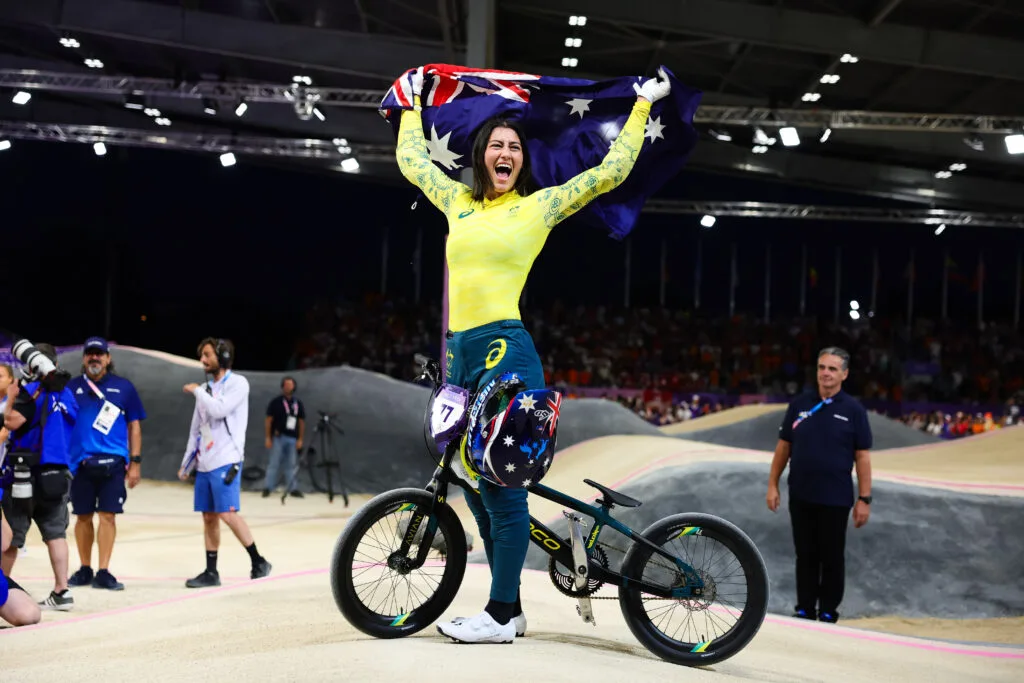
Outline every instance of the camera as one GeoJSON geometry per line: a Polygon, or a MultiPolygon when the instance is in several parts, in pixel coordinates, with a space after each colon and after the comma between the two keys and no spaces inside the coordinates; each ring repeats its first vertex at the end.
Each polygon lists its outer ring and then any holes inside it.
{"type": "Polygon", "coordinates": [[[12,504],[18,509],[30,514],[32,507],[33,496],[32,467],[39,464],[41,457],[39,453],[25,452],[15,452],[10,454],[10,462],[13,473],[13,482],[11,488],[12,504]]]}
{"type": "Polygon", "coordinates": [[[71,376],[69,372],[60,368],[49,358],[32,344],[28,339],[20,338],[12,346],[12,354],[26,366],[24,372],[28,381],[38,381],[49,392],[61,392],[70,380],[71,376]]]}

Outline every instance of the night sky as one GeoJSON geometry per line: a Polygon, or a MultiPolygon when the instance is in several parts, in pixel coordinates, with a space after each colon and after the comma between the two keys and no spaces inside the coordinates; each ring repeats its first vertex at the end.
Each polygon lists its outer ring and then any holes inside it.
{"type": "MultiPolygon", "coordinates": [[[[417,189],[344,174],[320,174],[274,168],[241,156],[237,166],[223,169],[215,156],[151,150],[110,148],[106,157],[95,157],[90,146],[17,141],[0,155],[4,184],[4,265],[0,267],[6,327],[37,341],[74,345],[104,330],[107,272],[113,272],[111,340],[192,356],[197,340],[208,335],[232,337],[238,343],[240,366],[269,370],[282,367],[300,330],[303,313],[318,298],[354,298],[380,289],[382,240],[386,227],[390,236],[388,295],[413,298],[412,254],[418,225],[423,228],[423,298],[440,298],[444,220],[424,199],[410,212],[417,189]]],[[[841,304],[855,298],[866,306],[871,294],[871,250],[879,247],[881,275],[877,316],[905,315],[909,250],[916,249],[915,315],[938,316],[944,248],[948,248],[959,274],[949,286],[949,315],[969,326],[975,321],[977,294],[973,289],[979,250],[984,251],[986,270],[984,293],[986,319],[1012,319],[1017,255],[1024,242],[1018,230],[952,227],[936,238],[932,226],[720,218],[712,230],[701,229],[698,216],[644,215],[632,234],[632,305],[658,305],[661,243],[668,244],[668,306],[692,308],[697,240],[703,242],[702,314],[727,314],[730,245],[737,244],[739,284],[736,294],[736,312],[764,312],[764,251],[772,245],[772,316],[795,315],[799,301],[801,244],[808,245],[808,264],[818,272],[817,287],[808,289],[808,313],[832,319],[836,245],[843,249],[841,304]]],[[[623,305],[625,245],[571,219],[555,230],[535,265],[527,286],[527,306],[545,306],[553,302],[623,305]]],[[[658,196],[666,197],[857,205],[880,200],[829,194],[735,177],[684,172],[658,196]]]]}

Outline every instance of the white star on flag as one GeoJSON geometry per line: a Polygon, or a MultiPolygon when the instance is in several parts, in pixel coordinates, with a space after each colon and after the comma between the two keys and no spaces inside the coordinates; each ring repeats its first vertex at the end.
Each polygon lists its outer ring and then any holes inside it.
{"type": "Polygon", "coordinates": [[[522,483],[522,485],[524,488],[528,487],[532,484],[532,480],[530,479],[524,479],[522,483]]]}
{"type": "Polygon", "coordinates": [[[585,112],[589,111],[589,104],[594,100],[582,99],[576,98],[578,99],[573,99],[566,102],[571,108],[569,115],[578,114],[582,120],[584,113],[585,112]]]}
{"type": "Polygon", "coordinates": [[[513,437],[509,436],[505,436],[507,437],[504,437],[503,442],[506,447],[510,447],[514,445],[514,441],[513,437]]]}
{"type": "Polygon", "coordinates": [[[660,123],[660,116],[656,118],[651,117],[650,116],[646,125],[644,137],[650,137],[652,144],[658,138],[665,139],[662,133],[666,126],[660,123]]]}
{"type": "Polygon", "coordinates": [[[439,139],[436,129],[432,124],[430,140],[425,141],[430,154],[430,159],[439,163],[449,170],[454,170],[462,167],[462,165],[455,163],[455,159],[461,158],[462,154],[456,154],[449,150],[448,146],[451,135],[451,131],[439,139]]]}
{"type": "Polygon", "coordinates": [[[529,413],[536,406],[536,402],[531,395],[525,395],[520,401],[520,408],[529,413]]]}
{"type": "Polygon", "coordinates": [[[508,463],[505,468],[507,473],[513,473],[516,469],[514,464],[508,463]]]}
{"type": "Polygon", "coordinates": [[[543,462],[543,467],[546,468],[548,467],[550,462],[550,458],[546,458],[543,462]]]}

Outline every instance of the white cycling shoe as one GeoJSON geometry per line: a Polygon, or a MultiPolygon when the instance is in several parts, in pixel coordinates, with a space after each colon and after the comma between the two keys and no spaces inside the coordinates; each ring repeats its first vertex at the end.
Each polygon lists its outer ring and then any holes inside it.
{"type": "MultiPolygon", "coordinates": [[[[523,637],[525,634],[527,626],[527,620],[525,616],[525,612],[523,612],[513,618],[513,622],[516,628],[516,637],[523,637]]],[[[456,624],[467,619],[464,617],[454,617],[451,623],[456,624]]]]}
{"type": "Polygon", "coordinates": [[[460,643],[512,643],[516,636],[517,627],[514,619],[503,625],[498,623],[485,611],[475,616],[468,618],[457,618],[450,622],[442,622],[437,625],[438,632],[460,643]]]}

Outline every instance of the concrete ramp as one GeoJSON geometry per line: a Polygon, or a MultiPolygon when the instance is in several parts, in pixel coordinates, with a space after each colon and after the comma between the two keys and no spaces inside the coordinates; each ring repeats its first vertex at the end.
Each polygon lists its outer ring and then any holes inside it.
{"type": "MultiPolygon", "coordinates": [[[[1024,616],[1024,584],[1021,580],[1024,563],[1024,536],[1020,532],[1020,521],[1024,516],[1024,497],[985,496],[879,481],[874,486],[875,502],[868,525],[854,530],[851,520],[847,535],[846,594],[839,611],[844,618],[889,615],[908,617],[969,618],[1024,616]]],[[[616,517],[638,531],[659,519],[682,512],[700,512],[720,516],[737,525],[754,541],[766,561],[771,585],[769,608],[772,613],[791,614],[795,601],[794,557],[786,487],[782,486],[782,508],[774,514],[767,510],[764,499],[768,465],[756,463],[707,462],[679,467],[662,467],[616,489],[644,502],[640,508],[616,511],[616,517]]],[[[601,542],[611,547],[607,555],[616,568],[630,542],[612,530],[601,534],[601,542]]],[[[531,545],[526,566],[546,570],[549,558],[531,545]]],[[[567,526],[560,519],[552,528],[562,534],[567,526]]]]}

